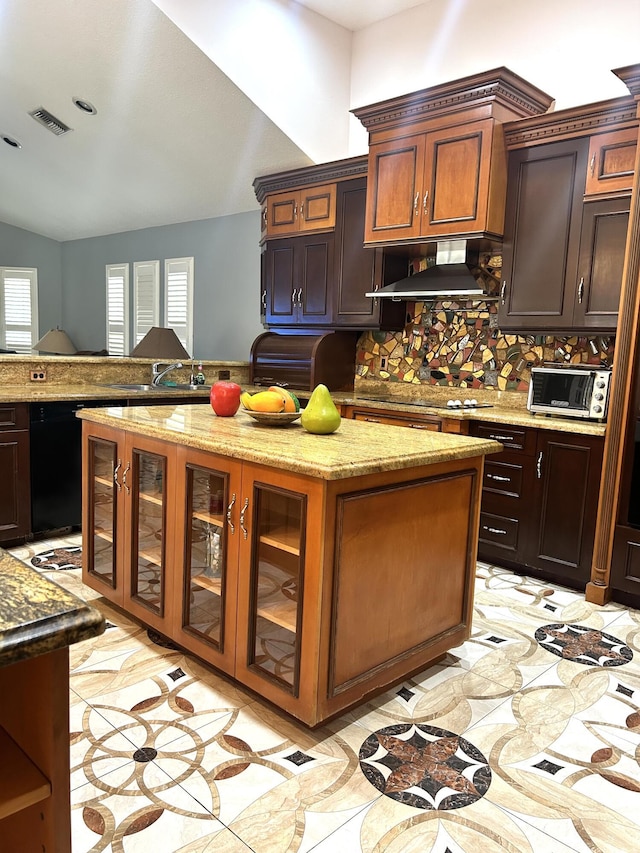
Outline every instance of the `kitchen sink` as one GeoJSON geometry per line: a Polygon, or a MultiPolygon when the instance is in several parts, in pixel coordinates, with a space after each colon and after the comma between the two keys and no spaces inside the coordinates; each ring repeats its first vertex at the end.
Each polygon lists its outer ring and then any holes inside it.
{"type": "Polygon", "coordinates": [[[164,392],[175,390],[199,390],[210,391],[210,386],[191,384],[174,384],[168,385],[140,384],[130,383],[132,384],[110,384],[103,386],[119,390],[143,391],[164,392]]]}

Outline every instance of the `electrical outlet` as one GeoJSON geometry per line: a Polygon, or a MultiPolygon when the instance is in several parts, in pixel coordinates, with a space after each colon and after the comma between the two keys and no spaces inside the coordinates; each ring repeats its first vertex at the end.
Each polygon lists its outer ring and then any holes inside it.
{"type": "Polygon", "coordinates": [[[30,371],[30,381],[46,381],[46,370],[42,368],[38,368],[30,371]]]}
{"type": "Polygon", "coordinates": [[[385,356],[381,356],[380,359],[380,369],[384,371],[387,367],[387,357],[385,356]]]}

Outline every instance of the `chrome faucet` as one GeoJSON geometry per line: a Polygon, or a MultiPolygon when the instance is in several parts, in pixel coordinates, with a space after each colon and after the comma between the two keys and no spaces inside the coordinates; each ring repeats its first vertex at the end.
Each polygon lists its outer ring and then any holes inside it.
{"type": "Polygon", "coordinates": [[[165,363],[157,362],[152,364],[152,385],[160,385],[162,379],[172,370],[182,368],[183,364],[180,362],[172,363],[162,370],[160,368],[165,363]]]}

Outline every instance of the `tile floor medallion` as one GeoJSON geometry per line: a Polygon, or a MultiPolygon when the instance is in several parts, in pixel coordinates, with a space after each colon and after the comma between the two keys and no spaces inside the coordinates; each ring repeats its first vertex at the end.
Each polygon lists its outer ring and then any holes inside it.
{"type": "Polygon", "coordinates": [[[433,666],[316,730],[309,730],[124,614],[85,586],[67,553],[80,546],[78,536],[11,549],[12,553],[73,592],[85,596],[102,610],[109,626],[103,635],[70,647],[70,729],[73,853],[178,853],[499,853],[635,853],[640,850],[640,612],[612,603],[602,607],[586,603],[582,594],[484,564],[478,564],[472,636],[433,666]]]}

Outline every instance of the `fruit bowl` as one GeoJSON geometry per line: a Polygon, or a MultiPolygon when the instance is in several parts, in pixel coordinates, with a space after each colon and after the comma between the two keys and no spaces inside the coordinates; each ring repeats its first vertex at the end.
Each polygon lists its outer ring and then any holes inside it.
{"type": "Polygon", "coordinates": [[[271,426],[285,426],[300,418],[301,412],[284,412],[276,413],[255,411],[244,409],[246,413],[260,424],[271,426]]]}

